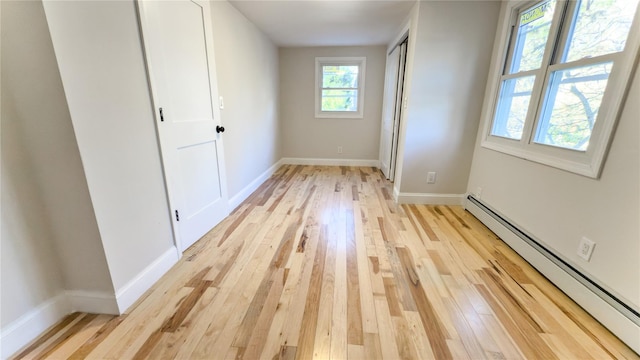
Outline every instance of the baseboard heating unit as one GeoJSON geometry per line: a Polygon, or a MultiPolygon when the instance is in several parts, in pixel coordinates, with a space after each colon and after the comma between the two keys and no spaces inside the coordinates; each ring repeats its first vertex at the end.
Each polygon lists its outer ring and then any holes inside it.
{"type": "Polygon", "coordinates": [[[640,354],[640,313],[637,308],[627,303],[554,252],[541,242],[494,209],[469,194],[464,207],[490,229],[556,286],[570,297],[636,352],[640,354]]]}

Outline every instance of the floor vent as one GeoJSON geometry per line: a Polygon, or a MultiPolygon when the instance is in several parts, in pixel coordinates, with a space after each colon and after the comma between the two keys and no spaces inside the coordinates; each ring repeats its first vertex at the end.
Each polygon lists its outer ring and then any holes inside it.
{"type": "MultiPolygon", "coordinates": [[[[485,213],[509,231],[532,247],[554,264],[590,290],[596,295],[638,326],[640,326],[640,313],[635,309],[630,306],[595,281],[550,250],[532,236],[519,228],[498,212],[474,197],[470,195],[466,199],[478,209],[485,213]]],[[[469,210],[477,216],[472,209],[467,209],[469,210]]],[[[549,279],[553,282],[553,279],[549,279]]]]}

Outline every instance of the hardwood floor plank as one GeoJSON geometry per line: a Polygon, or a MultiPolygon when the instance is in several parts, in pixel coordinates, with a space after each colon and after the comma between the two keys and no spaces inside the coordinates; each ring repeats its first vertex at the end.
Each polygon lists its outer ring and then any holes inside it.
{"type": "Polygon", "coordinates": [[[121,325],[123,332],[116,328],[112,333],[112,337],[109,337],[92,352],[89,357],[101,359],[114,359],[133,358],[139,355],[142,358],[146,357],[153,349],[162,336],[160,329],[162,325],[175,311],[179,307],[181,302],[192,292],[192,288],[181,287],[174,293],[169,298],[165,305],[159,308],[153,307],[149,317],[138,323],[134,324],[132,320],[133,316],[128,316],[121,325]],[[130,327],[124,325],[134,325],[130,327]]]}
{"type": "Polygon", "coordinates": [[[619,357],[609,352],[599,341],[593,341],[593,339],[571,320],[567,319],[563,312],[559,309],[543,295],[539,289],[532,283],[523,285],[532,296],[536,304],[538,304],[549,317],[558,323],[553,324],[554,326],[553,333],[560,337],[567,345],[571,349],[572,357],[578,357],[586,359],[592,358],[597,359],[611,357],[619,357]],[[557,326],[563,327],[559,330],[557,326]]]}
{"type": "MultiPolygon", "coordinates": [[[[326,359],[330,358],[331,344],[332,320],[334,295],[335,281],[336,246],[337,240],[335,234],[326,234],[327,250],[325,260],[324,272],[322,278],[322,284],[320,290],[320,295],[317,321],[313,351],[313,359],[326,359]]],[[[330,231],[331,226],[327,226],[327,231],[330,231]]]]}
{"type": "Polygon", "coordinates": [[[382,351],[380,341],[379,334],[375,333],[365,333],[363,338],[364,344],[365,355],[364,359],[383,359],[382,351]]]}
{"type": "MultiPolygon", "coordinates": [[[[423,289],[419,282],[410,286],[410,290],[422,319],[423,325],[428,336],[432,349],[437,359],[452,359],[452,355],[447,343],[440,324],[439,323],[437,314],[433,311],[433,307],[425,294],[423,289]]],[[[411,256],[406,248],[397,248],[399,258],[405,269],[407,278],[411,278],[412,264],[411,256]]]]}
{"type": "Polygon", "coordinates": [[[376,168],[284,165],[218,225],[186,251],[182,259],[162,279],[151,287],[122,317],[73,313],[14,356],[20,359],[290,359],[578,359],[640,359],[636,354],[560,291],[461,206],[396,205],[391,197],[393,187],[376,168]]]}
{"type": "Polygon", "coordinates": [[[218,240],[217,246],[220,247],[234,232],[238,227],[238,226],[244,222],[250,212],[251,213],[253,210],[253,206],[249,206],[243,211],[241,215],[237,216],[237,217],[226,229],[223,235],[219,241],[218,240]]]}
{"type": "Polygon", "coordinates": [[[149,359],[172,359],[177,358],[177,353],[184,349],[193,349],[196,344],[194,334],[197,329],[197,325],[200,320],[201,315],[213,301],[218,293],[219,289],[211,287],[207,287],[202,295],[184,320],[182,324],[175,332],[169,333],[164,333],[148,356],[149,359]]]}
{"type": "Polygon", "coordinates": [[[356,249],[356,261],[358,269],[358,281],[360,293],[359,297],[361,308],[361,315],[363,338],[364,342],[364,332],[377,333],[377,323],[375,313],[374,294],[371,282],[371,277],[369,269],[370,260],[367,253],[366,239],[364,235],[362,217],[357,216],[361,209],[359,203],[354,203],[354,225],[356,249]]]}
{"type": "Polygon", "coordinates": [[[153,350],[156,346],[161,340],[162,336],[166,334],[157,329],[148,336],[146,340],[134,355],[132,358],[134,360],[140,360],[147,359],[153,350]]]}
{"type": "Polygon", "coordinates": [[[306,300],[304,315],[302,323],[304,324],[301,329],[299,339],[297,345],[296,359],[308,359],[313,358],[315,337],[319,313],[320,295],[320,291],[322,284],[322,277],[324,273],[325,262],[327,251],[327,226],[323,224],[320,234],[318,246],[314,260],[312,273],[306,300]]]}
{"type": "Polygon", "coordinates": [[[381,356],[375,358],[390,359],[399,359],[400,355],[398,351],[398,346],[395,337],[392,319],[386,301],[386,297],[380,296],[376,296],[374,299],[377,320],[379,327],[379,338],[378,338],[381,356]]]}
{"type": "Polygon", "coordinates": [[[76,360],[85,359],[95,348],[98,345],[106,338],[110,335],[113,330],[126,318],[127,314],[115,317],[112,318],[95,333],[94,333],[92,337],[85,341],[75,352],[70,355],[68,359],[76,360]]]}
{"type": "Polygon", "coordinates": [[[183,300],[178,308],[173,315],[172,315],[164,322],[160,328],[160,332],[174,332],[180,327],[184,320],[200,298],[203,294],[207,288],[211,286],[212,282],[208,281],[201,281],[201,283],[193,289],[191,293],[183,300]]]}
{"type": "Polygon", "coordinates": [[[346,265],[347,287],[347,332],[348,336],[347,343],[353,345],[363,345],[363,327],[362,310],[360,295],[360,279],[358,265],[358,247],[356,243],[356,233],[353,209],[348,209],[345,214],[346,218],[346,265]]]}
{"type": "MultiPolygon", "coordinates": [[[[336,241],[335,245],[336,249],[334,269],[334,283],[332,309],[331,324],[330,352],[329,358],[336,359],[343,359],[347,357],[348,334],[348,302],[347,298],[348,294],[347,265],[347,240],[346,231],[347,227],[344,216],[338,216],[333,224],[336,226],[336,233],[334,234],[336,241]]],[[[340,215],[343,215],[343,211],[340,211],[340,215]]]]}
{"type": "MultiPolygon", "coordinates": [[[[285,291],[291,294],[291,298],[287,313],[282,320],[282,335],[278,337],[282,339],[276,344],[282,347],[283,345],[297,347],[299,344],[299,339],[303,331],[311,329],[303,329],[303,324],[306,324],[305,320],[309,320],[309,316],[317,316],[317,307],[314,315],[308,302],[311,289],[317,289],[317,284],[311,285],[314,278],[317,282],[321,278],[316,278],[323,270],[318,269],[316,264],[321,262],[322,266],[324,265],[324,257],[326,254],[326,247],[324,244],[320,245],[320,226],[315,220],[314,215],[310,215],[309,220],[313,224],[309,233],[309,237],[304,256],[297,265],[290,268],[297,274],[299,278],[297,282],[292,281],[286,286],[285,291]],[[313,314],[307,314],[308,309],[313,314]],[[321,247],[324,246],[324,253],[321,247]]],[[[316,322],[312,320],[314,336],[316,322]]]]}
{"type": "Polygon", "coordinates": [[[273,318],[279,304],[278,303],[284,288],[285,278],[285,269],[281,268],[278,268],[273,275],[273,280],[272,285],[266,298],[259,316],[254,326],[250,337],[247,343],[245,352],[241,358],[252,359],[258,359],[264,347],[273,318]]]}
{"type": "Polygon", "coordinates": [[[408,209],[409,211],[418,222],[430,241],[440,241],[439,237],[436,234],[426,220],[422,215],[420,211],[416,205],[405,205],[405,209],[408,209]]]}
{"type": "Polygon", "coordinates": [[[240,329],[233,342],[233,346],[240,347],[247,347],[250,338],[263,307],[273,285],[281,282],[281,277],[277,275],[279,270],[283,268],[289,257],[293,246],[294,236],[297,229],[300,225],[300,221],[296,221],[288,226],[276,251],[267,271],[264,275],[263,280],[250,304],[245,316],[240,326],[240,329]]]}
{"type": "Polygon", "coordinates": [[[245,243],[243,241],[232,250],[229,258],[222,267],[216,275],[211,281],[211,286],[216,287],[220,287],[220,285],[233,265],[235,265],[238,257],[245,243]]]}
{"type": "Polygon", "coordinates": [[[525,357],[515,344],[513,339],[505,330],[493,315],[484,315],[479,315],[479,316],[484,326],[487,330],[506,359],[524,359],[525,357]]]}
{"type": "Polygon", "coordinates": [[[418,359],[418,355],[409,327],[407,320],[402,316],[396,317],[392,316],[392,321],[394,333],[395,335],[399,358],[404,359],[418,359]]]}
{"type": "Polygon", "coordinates": [[[84,314],[76,312],[67,316],[62,320],[47,331],[40,337],[27,346],[22,352],[18,353],[15,357],[16,359],[20,359],[24,358],[28,356],[32,357],[36,354],[36,350],[40,347],[54,339],[58,338],[61,332],[72,324],[80,318],[84,314]]]}
{"type": "Polygon", "coordinates": [[[419,354],[419,358],[424,359],[436,359],[435,355],[433,352],[427,335],[422,324],[422,320],[420,316],[417,311],[405,311],[403,315],[407,322],[408,328],[410,333],[417,352],[419,354]]]}
{"type": "Polygon", "coordinates": [[[52,351],[48,357],[52,358],[65,359],[70,358],[85,342],[91,338],[107,323],[115,317],[112,315],[104,315],[106,314],[99,315],[95,314],[95,318],[91,321],[83,328],[76,332],[71,334],[67,341],[63,343],[53,351],[52,351]]]}
{"type": "Polygon", "coordinates": [[[472,358],[482,358],[485,356],[484,351],[467,320],[453,300],[450,298],[445,300],[445,304],[453,321],[456,331],[467,354],[472,358]]]}
{"type": "Polygon", "coordinates": [[[37,360],[44,359],[51,355],[64,344],[68,340],[73,336],[78,334],[82,332],[82,330],[98,316],[97,314],[84,314],[80,319],[80,320],[76,322],[57,338],[56,341],[50,344],[46,347],[35,357],[32,359],[37,360]]]}
{"type": "Polygon", "coordinates": [[[516,345],[524,355],[525,358],[557,358],[546,345],[541,342],[536,332],[521,328],[523,324],[512,319],[513,314],[509,308],[504,309],[497,300],[495,300],[490,291],[483,285],[476,285],[479,291],[485,298],[492,308],[496,315],[497,319],[505,329],[510,336],[514,341],[516,345]],[[540,350],[538,346],[542,347],[540,350]]]}
{"type": "Polygon", "coordinates": [[[393,274],[393,278],[397,292],[399,300],[403,310],[409,311],[413,311],[417,310],[417,306],[411,292],[411,287],[418,282],[417,276],[414,270],[414,267],[412,263],[406,270],[405,266],[399,258],[397,248],[387,244],[387,257],[391,266],[391,270],[393,274]]]}

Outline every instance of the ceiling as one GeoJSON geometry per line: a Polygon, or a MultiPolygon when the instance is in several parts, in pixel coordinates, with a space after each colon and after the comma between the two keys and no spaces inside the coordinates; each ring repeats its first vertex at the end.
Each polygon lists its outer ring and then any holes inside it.
{"type": "Polygon", "coordinates": [[[256,0],[230,0],[231,4],[266,34],[276,45],[284,47],[307,46],[332,46],[377,45],[388,44],[397,37],[416,0],[256,0]]]}

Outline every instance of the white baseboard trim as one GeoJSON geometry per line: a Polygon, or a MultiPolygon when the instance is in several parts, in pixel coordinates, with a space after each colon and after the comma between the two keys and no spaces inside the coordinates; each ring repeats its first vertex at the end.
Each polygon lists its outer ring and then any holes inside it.
{"type": "Polygon", "coordinates": [[[281,159],[246,186],[238,193],[232,197],[229,201],[229,205],[228,209],[232,210],[236,208],[245,200],[262,184],[274,174],[283,163],[283,159],[281,159]]]}
{"type": "Polygon", "coordinates": [[[6,326],[0,329],[0,359],[6,359],[13,355],[67,315],[75,311],[118,315],[123,313],[173,266],[179,259],[179,253],[175,247],[171,247],[163,254],[118,291],[116,295],[105,292],[74,290],[65,291],[35,307],[19,318],[6,326]]]}
{"type": "Polygon", "coordinates": [[[282,158],[281,161],[282,164],[291,165],[304,165],[327,166],[349,166],[372,167],[379,167],[379,160],[347,159],[332,159],[310,158],[282,158]]]}
{"type": "Polygon", "coordinates": [[[44,302],[9,324],[0,330],[0,355],[2,359],[6,359],[27,345],[46,330],[58,322],[65,316],[71,312],[71,308],[66,295],[63,291],[62,293],[44,302]]]}
{"type": "Polygon", "coordinates": [[[66,295],[71,307],[72,312],[77,311],[89,313],[107,314],[118,315],[120,314],[115,294],[111,293],[91,291],[75,290],[66,291],[66,295]]]}
{"type": "Polygon", "coordinates": [[[132,305],[173,266],[178,262],[180,254],[175,246],[173,246],[154,261],[135,277],[122,287],[116,291],[116,297],[119,315],[123,313],[132,305]]]}
{"type": "Polygon", "coordinates": [[[545,256],[475,204],[467,200],[464,207],[497,235],[521,256],[555,285],[606,327],[636,352],[640,354],[640,327],[620,312],[545,256]]]}
{"type": "Polygon", "coordinates": [[[397,196],[394,188],[394,196],[397,202],[401,204],[417,204],[440,205],[464,205],[465,194],[447,194],[425,193],[398,193],[397,196]]]}

